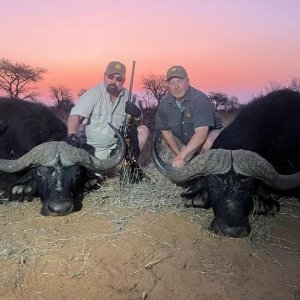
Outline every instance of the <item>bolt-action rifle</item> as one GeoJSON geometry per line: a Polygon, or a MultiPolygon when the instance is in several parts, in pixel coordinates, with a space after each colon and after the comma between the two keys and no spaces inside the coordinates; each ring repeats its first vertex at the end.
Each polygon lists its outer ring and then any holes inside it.
{"type": "MultiPolygon", "coordinates": [[[[140,153],[139,143],[138,138],[137,124],[130,115],[126,115],[123,125],[121,129],[121,133],[122,133],[126,143],[126,151],[125,158],[123,164],[121,168],[120,179],[123,183],[129,182],[130,183],[135,183],[141,180],[143,176],[142,170],[140,168],[138,161],[140,153]]],[[[132,92],[134,75],[135,65],[136,61],[133,61],[130,84],[128,99],[128,101],[132,102],[132,92]]]]}

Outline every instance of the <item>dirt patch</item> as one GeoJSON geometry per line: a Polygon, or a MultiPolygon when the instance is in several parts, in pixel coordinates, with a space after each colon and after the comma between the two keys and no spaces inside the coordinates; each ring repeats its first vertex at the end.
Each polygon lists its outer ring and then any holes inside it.
{"type": "MultiPolygon", "coordinates": [[[[44,217],[39,214],[41,204],[37,201],[30,203],[10,203],[0,206],[0,224],[1,228],[0,251],[0,299],[183,299],[300,299],[300,237],[299,233],[300,217],[299,201],[291,202],[283,206],[282,211],[274,218],[264,217],[252,222],[253,230],[251,236],[243,239],[221,238],[206,229],[211,219],[211,211],[191,209],[183,209],[169,203],[180,201],[176,188],[166,182],[162,184],[166,187],[155,199],[148,188],[149,201],[153,204],[174,194],[174,199],[155,209],[150,204],[138,206],[138,198],[126,190],[117,187],[117,182],[109,182],[97,192],[85,195],[82,210],[65,217],[44,217]],[[134,198],[131,204],[127,202],[130,197],[134,198]],[[115,190],[113,196],[108,190],[115,190]]],[[[134,186],[129,189],[133,192],[138,187],[134,186]]]]}

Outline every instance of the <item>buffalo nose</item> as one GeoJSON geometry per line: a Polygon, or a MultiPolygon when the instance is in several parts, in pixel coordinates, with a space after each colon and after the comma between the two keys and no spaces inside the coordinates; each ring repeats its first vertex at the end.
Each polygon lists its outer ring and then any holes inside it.
{"type": "Polygon", "coordinates": [[[74,207],[73,203],[69,201],[50,201],[52,202],[44,203],[42,210],[42,214],[46,216],[50,215],[55,216],[61,216],[66,215],[72,212],[74,207]]]}
{"type": "Polygon", "coordinates": [[[248,235],[250,231],[250,226],[249,224],[233,226],[230,226],[226,224],[219,224],[219,223],[215,221],[214,223],[213,221],[210,227],[214,232],[215,234],[227,236],[231,237],[238,238],[244,237],[248,235]]]}
{"type": "Polygon", "coordinates": [[[232,227],[226,226],[223,228],[221,225],[221,231],[224,236],[228,236],[236,238],[239,238],[244,237],[248,235],[248,232],[245,226],[236,226],[232,227]]]}

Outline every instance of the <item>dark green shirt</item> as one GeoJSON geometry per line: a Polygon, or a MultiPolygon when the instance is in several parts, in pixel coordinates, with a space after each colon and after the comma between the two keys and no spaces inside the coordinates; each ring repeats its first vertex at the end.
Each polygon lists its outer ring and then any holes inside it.
{"type": "Polygon", "coordinates": [[[192,87],[189,87],[186,97],[181,104],[181,108],[176,104],[176,100],[173,95],[169,94],[162,100],[158,108],[155,118],[155,130],[171,130],[174,136],[175,136],[185,145],[188,143],[195,132],[195,128],[206,126],[208,126],[210,130],[222,128],[222,122],[219,116],[217,116],[210,100],[204,93],[192,87]]]}

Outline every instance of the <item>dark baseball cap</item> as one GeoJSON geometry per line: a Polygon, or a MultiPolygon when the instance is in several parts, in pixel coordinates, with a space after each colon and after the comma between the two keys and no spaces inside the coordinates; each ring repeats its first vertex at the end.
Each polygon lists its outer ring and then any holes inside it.
{"type": "Polygon", "coordinates": [[[125,65],[120,62],[116,61],[111,61],[107,66],[106,70],[106,74],[109,75],[120,74],[124,79],[126,74],[126,69],[125,65]]]}
{"type": "Polygon", "coordinates": [[[188,77],[186,70],[181,66],[173,66],[169,68],[167,72],[167,81],[171,80],[173,78],[179,78],[184,79],[188,77]]]}

